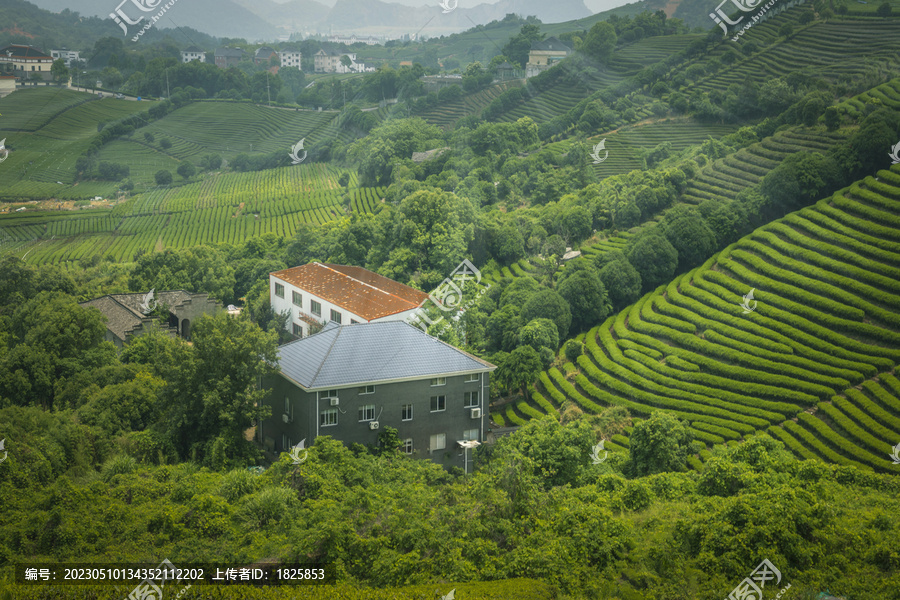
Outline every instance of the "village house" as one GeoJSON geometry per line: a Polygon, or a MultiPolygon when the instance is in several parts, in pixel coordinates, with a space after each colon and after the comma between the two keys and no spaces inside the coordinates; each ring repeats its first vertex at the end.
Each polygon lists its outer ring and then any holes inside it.
{"type": "Polygon", "coordinates": [[[528,60],[526,67],[526,78],[533,77],[550,68],[571,54],[572,50],[555,37],[552,37],[544,40],[532,42],[528,60]]]}
{"type": "Polygon", "coordinates": [[[278,52],[281,67],[295,67],[302,70],[302,54],[298,49],[291,47],[282,49],[278,52]]]}
{"type": "Polygon", "coordinates": [[[341,52],[331,49],[327,49],[321,48],[314,56],[314,68],[315,72],[324,73],[348,73],[358,71],[360,67],[354,67],[356,59],[356,53],[341,52]],[[341,63],[341,57],[346,55],[350,60],[352,65],[346,66],[341,63]]]}
{"type": "Polygon", "coordinates": [[[51,81],[51,68],[54,58],[43,51],[32,46],[12,44],[0,49],[0,74],[7,75],[13,75],[21,80],[32,80],[37,76],[46,81],[51,81]]]}
{"type": "Polygon", "coordinates": [[[489,393],[489,377],[495,366],[426,334],[408,323],[397,321],[375,322],[356,325],[340,325],[332,321],[316,334],[279,347],[279,373],[263,380],[262,387],[271,391],[265,403],[271,407],[271,416],[260,423],[256,435],[270,460],[277,460],[279,452],[286,452],[305,439],[309,447],[317,437],[327,435],[346,444],[378,445],[380,432],[389,427],[396,429],[405,454],[434,461],[446,467],[468,468],[463,442],[484,442],[489,393]]]}
{"type": "Polygon", "coordinates": [[[411,317],[419,306],[428,298],[428,294],[382,276],[361,267],[315,262],[284,270],[270,273],[270,305],[277,314],[290,313],[290,318],[287,327],[295,336],[304,337],[318,330],[324,323],[331,321],[341,324],[352,324],[385,321],[405,320],[411,317]]]}
{"type": "Polygon", "coordinates": [[[71,67],[73,61],[79,61],[81,60],[79,51],[73,51],[65,49],[59,50],[51,50],[51,57],[54,61],[59,59],[63,59],[66,66],[71,67]]]}
{"type": "Polygon", "coordinates": [[[203,50],[196,46],[190,46],[181,52],[182,63],[188,63],[196,60],[202,63],[206,63],[206,54],[203,50]]]}
{"type": "Polygon", "coordinates": [[[278,55],[273,48],[266,46],[262,46],[255,51],[253,60],[254,64],[268,67],[272,57],[277,57],[278,55]]]}
{"type": "Polygon", "coordinates": [[[216,49],[214,57],[215,63],[216,66],[221,69],[226,69],[230,67],[235,66],[244,59],[244,50],[237,48],[224,47],[216,49]]]}
{"type": "Polygon", "coordinates": [[[161,330],[169,335],[177,335],[189,341],[191,337],[191,325],[204,314],[213,314],[221,309],[220,304],[206,294],[193,293],[182,290],[169,291],[153,292],[152,296],[140,293],[108,295],[81,303],[84,308],[94,307],[107,318],[106,340],[113,342],[118,348],[124,347],[131,339],[144,333],[154,320],[149,315],[157,305],[164,306],[169,314],[167,322],[161,330]]]}

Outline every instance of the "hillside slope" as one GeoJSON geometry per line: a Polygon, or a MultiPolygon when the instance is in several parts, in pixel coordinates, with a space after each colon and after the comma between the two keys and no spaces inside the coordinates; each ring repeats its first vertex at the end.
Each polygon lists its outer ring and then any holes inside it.
{"type": "Polygon", "coordinates": [[[800,458],[814,458],[881,471],[900,473],[900,466],[891,464],[889,449],[900,440],[900,383],[893,373],[900,357],[900,169],[897,165],[807,208],[763,227],[710,259],[707,263],[650,294],[585,335],[585,353],[576,362],[541,373],[534,405],[506,409],[513,422],[555,409],[568,400],[592,413],[617,404],[642,417],[659,408],[690,421],[696,437],[711,444],[740,439],[753,431],[766,430],[783,440],[800,458]],[[753,289],[755,299],[742,309],[743,297],[753,289]]]}

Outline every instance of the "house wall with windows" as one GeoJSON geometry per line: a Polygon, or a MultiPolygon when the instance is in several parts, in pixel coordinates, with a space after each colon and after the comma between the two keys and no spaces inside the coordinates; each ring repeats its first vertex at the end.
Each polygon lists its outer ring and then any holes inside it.
{"type": "Polygon", "coordinates": [[[295,336],[304,337],[310,335],[313,320],[322,323],[334,321],[344,325],[358,323],[392,321],[404,321],[415,313],[416,309],[404,311],[378,318],[369,320],[325,299],[278,278],[273,275],[270,279],[270,302],[273,310],[280,314],[287,310],[291,316],[289,328],[295,336]]]}
{"type": "MultiPolygon", "coordinates": [[[[371,446],[378,446],[378,435],[386,427],[395,428],[405,447],[400,449],[414,457],[432,460],[448,468],[454,466],[464,468],[465,454],[456,442],[467,439],[484,441],[489,389],[489,373],[483,372],[443,377],[362,385],[331,390],[305,390],[281,374],[264,380],[263,387],[272,391],[264,404],[271,407],[273,413],[257,430],[258,439],[270,460],[277,460],[278,455],[305,439],[308,448],[318,435],[328,435],[348,445],[355,443],[371,446]],[[331,397],[338,397],[337,406],[332,406],[331,397]],[[372,421],[377,421],[378,429],[371,429],[372,421]]],[[[470,469],[472,457],[469,453],[470,469]]]]}

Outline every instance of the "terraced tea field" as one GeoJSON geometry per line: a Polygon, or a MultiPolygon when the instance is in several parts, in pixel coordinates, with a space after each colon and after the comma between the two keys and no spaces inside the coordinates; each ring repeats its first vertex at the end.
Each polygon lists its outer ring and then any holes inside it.
{"type": "MultiPolygon", "coordinates": [[[[6,216],[0,222],[0,253],[11,252],[32,264],[65,263],[97,255],[127,262],[141,249],[147,251],[192,246],[201,244],[238,243],[250,237],[270,232],[283,236],[291,236],[301,222],[322,223],[345,215],[344,190],[336,181],[344,171],[321,164],[295,166],[245,174],[219,173],[198,182],[175,188],[162,188],[135,197],[110,209],[70,212],[24,213],[6,216]]],[[[350,173],[350,210],[370,213],[381,199],[385,190],[378,188],[357,188],[355,172],[350,173]]]]}
{"type": "MultiPolygon", "coordinates": [[[[651,293],[585,335],[585,354],[575,363],[541,373],[532,403],[519,407],[508,405],[501,419],[508,424],[558,411],[563,402],[571,401],[592,414],[612,405],[624,406],[639,418],[661,408],[689,421],[694,437],[712,445],[733,442],[760,430],[780,439],[800,458],[813,458],[883,472],[900,473],[889,457],[890,448],[900,442],[900,383],[893,371],[900,360],[900,166],[859,182],[846,191],[763,227],[710,259],[707,263],[651,293]],[[745,311],[740,304],[752,288],[755,298],[745,311]]],[[[709,453],[691,459],[697,467],[709,453]]]]}
{"type": "MultiPolygon", "coordinates": [[[[759,84],[776,77],[787,76],[790,72],[800,70],[833,82],[875,69],[885,73],[896,72],[900,64],[900,54],[896,51],[900,44],[900,23],[897,19],[859,20],[830,19],[826,22],[817,22],[798,28],[796,20],[799,8],[794,8],[754,26],[741,38],[742,45],[753,38],[765,48],[749,57],[739,59],[733,64],[725,66],[715,74],[699,81],[693,88],[706,92],[716,89],[722,91],[732,84],[740,85],[747,81],[754,81],[759,84]],[[793,23],[797,32],[789,42],[778,36],[778,29],[785,23],[793,23]]],[[[723,45],[719,52],[724,52],[727,47],[723,45]]]]}
{"type": "Polygon", "coordinates": [[[512,80],[493,85],[476,93],[467,95],[453,102],[444,103],[437,107],[419,114],[424,119],[430,123],[448,129],[452,129],[456,121],[468,115],[477,115],[503,92],[514,87],[521,87],[522,80],[512,80]]]}
{"type": "Polygon", "coordinates": [[[56,198],[61,199],[79,199],[113,194],[118,186],[111,182],[86,182],[73,186],[76,158],[83,153],[96,134],[99,121],[113,121],[147,109],[153,104],[107,98],[101,99],[86,93],[54,88],[21,89],[0,100],[0,139],[5,138],[10,153],[0,170],[0,199],[8,200],[56,198]]]}
{"type": "Polygon", "coordinates": [[[788,156],[797,152],[810,151],[825,153],[845,140],[847,135],[839,132],[827,132],[824,127],[805,127],[800,126],[780,131],[775,134],[725,157],[715,160],[704,168],[701,174],[690,183],[680,199],[688,203],[697,204],[707,199],[724,200],[731,199],[743,189],[758,184],[762,177],[788,156]]]}
{"type": "Polygon", "coordinates": [[[323,139],[334,139],[346,142],[352,140],[349,133],[339,131],[332,123],[338,115],[338,111],[297,111],[286,109],[263,107],[252,104],[215,101],[203,101],[190,104],[141,129],[140,134],[147,132],[155,136],[157,146],[160,138],[167,138],[174,144],[166,152],[177,159],[197,158],[201,155],[215,152],[228,159],[240,153],[268,153],[288,150],[303,137],[307,147],[323,139]]]}

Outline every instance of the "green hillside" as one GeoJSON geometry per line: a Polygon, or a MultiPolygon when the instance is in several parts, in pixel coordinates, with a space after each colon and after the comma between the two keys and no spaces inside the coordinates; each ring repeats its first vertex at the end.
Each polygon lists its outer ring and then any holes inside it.
{"type": "Polygon", "coordinates": [[[662,408],[691,422],[695,438],[717,445],[764,429],[781,440],[800,458],[812,458],[884,472],[900,472],[887,455],[900,436],[900,383],[892,373],[900,358],[900,169],[896,166],[816,204],[760,229],[710,259],[705,265],[663,286],[585,335],[585,354],[561,370],[553,368],[541,374],[532,405],[517,411],[508,406],[505,421],[517,422],[573,403],[593,414],[609,406],[624,406],[638,416],[662,408]],[[754,289],[753,311],[741,310],[742,298],[754,289]]]}

